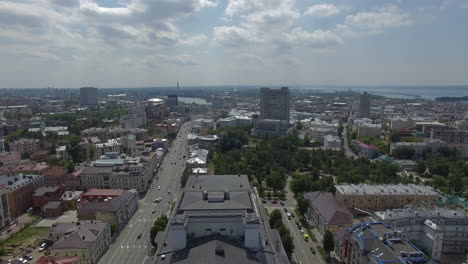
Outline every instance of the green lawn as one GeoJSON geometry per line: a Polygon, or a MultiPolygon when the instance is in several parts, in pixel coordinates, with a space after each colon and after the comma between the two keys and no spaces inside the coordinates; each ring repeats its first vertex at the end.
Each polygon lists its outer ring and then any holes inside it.
{"type": "Polygon", "coordinates": [[[34,237],[41,237],[47,232],[49,228],[47,227],[28,227],[16,233],[6,240],[5,243],[7,245],[12,245],[19,244],[30,239],[34,237]]]}
{"type": "Polygon", "coordinates": [[[320,254],[323,260],[324,259],[326,262],[328,259],[327,255],[326,253],[322,247],[321,246],[317,246],[317,250],[320,254]]]}

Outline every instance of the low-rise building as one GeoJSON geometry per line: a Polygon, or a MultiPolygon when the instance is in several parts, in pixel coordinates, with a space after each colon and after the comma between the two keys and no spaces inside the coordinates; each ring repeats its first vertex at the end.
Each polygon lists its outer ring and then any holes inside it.
{"type": "Polygon", "coordinates": [[[380,136],[381,132],[381,124],[372,124],[364,122],[359,122],[357,126],[357,130],[356,130],[358,138],[359,137],[364,137],[377,138],[380,136]]]}
{"type": "Polygon", "coordinates": [[[468,213],[463,210],[455,210],[440,208],[433,209],[415,208],[410,208],[406,209],[398,209],[386,211],[375,212],[376,221],[380,221],[388,225],[401,232],[401,237],[409,241],[415,241],[418,247],[425,250],[431,254],[431,258],[438,260],[443,260],[443,254],[464,254],[468,248],[468,213]]]}
{"type": "Polygon", "coordinates": [[[33,206],[32,199],[32,195],[36,189],[43,185],[43,175],[26,175],[21,174],[17,175],[0,175],[0,185],[6,186],[6,188],[8,191],[7,195],[8,199],[8,205],[10,212],[10,217],[15,218],[26,212],[27,210],[33,206]]]}
{"type": "Polygon", "coordinates": [[[60,166],[53,166],[55,167],[50,167],[46,169],[41,173],[44,177],[44,185],[47,186],[60,186],[65,185],[65,181],[67,177],[68,173],[68,170],[60,166]]]}
{"type": "Polygon", "coordinates": [[[38,188],[34,191],[34,192],[32,196],[33,208],[36,211],[41,211],[44,206],[45,205],[50,202],[57,201],[58,201],[64,192],[65,190],[63,186],[43,186],[38,188]]]}
{"type": "Polygon", "coordinates": [[[273,137],[289,135],[293,131],[294,127],[289,125],[288,121],[283,120],[263,119],[264,120],[257,119],[255,121],[254,119],[254,124],[253,135],[256,136],[266,136],[273,137]]]}
{"type": "Polygon", "coordinates": [[[84,137],[96,137],[100,139],[102,141],[107,141],[107,140],[121,137],[126,136],[132,134],[136,136],[136,140],[146,140],[148,136],[148,132],[146,129],[136,128],[124,129],[126,128],[102,128],[92,127],[94,128],[89,128],[82,131],[81,132],[81,136],[84,137]]]}
{"type": "MultiPolygon", "coordinates": [[[[83,198],[78,205],[78,218],[81,220],[98,220],[106,222],[111,225],[115,225],[118,230],[120,230],[124,228],[138,208],[138,192],[124,190],[120,195],[114,197],[106,198],[100,201],[89,201],[83,198]]],[[[106,193],[105,189],[102,193],[106,193]]]]}
{"type": "Polygon", "coordinates": [[[31,154],[39,150],[40,148],[39,143],[40,143],[39,139],[22,138],[10,143],[9,142],[10,151],[19,153],[20,155],[24,155],[31,154]]]}
{"type": "Polygon", "coordinates": [[[361,211],[370,212],[392,209],[402,208],[408,204],[420,204],[435,205],[438,198],[438,193],[431,187],[420,185],[410,184],[406,185],[400,184],[388,185],[349,184],[345,185],[336,185],[336,198],[341,203],[350,211],[354,214],[360,214],[361,211]]]}
{"type": "Polygon", "coordinates": [[[247,116],[232,116],[224,118],[218,120],[218,126],[221,127],[233,127],[238,128],[246,126],[251,127],[253,122],[253,119],[247,116]]]}
{"type": "Polygon", "coordinates": [[[209,149],[209,148],[213,148],[219,141],[219,140],[218,136],[214,135],[207,135],[203,136],[198,136],[197,139],[197,143],[200,148],[209,149]]]}
{"type": "Polygon", "coordinates": [[[11,220],[9,207],[8,200],[8,189],[4,186],[0,186],[0,228],[2,228],[7,225],[10,224],[11,220]]]}
{"type": "Polygon", "coordinates": [[[73,210],[77,208],[77,205],[81,198],[83,194],[83,191],[65,191],[62,195],[59,200],[62,201],[64,209],[71,209],[73,210]]]}
{"type": "Polygon", "coordinates": [[[436,152],[439,148],[447,146],[446,142],[440,140],[434,139],[427,139],[423,142],[392,142],[390,145],[390,153],[393,154],[397,149],[402,148],[409,148],[413,149],[415,157],[420,157],[422,156],[424,152],[436,152]]]}
{"type": "Polygon", "coordinates": [[[360,155],[369,159],[373,159],[373,158],[377,157],[377,156],[379,152],[379,148],[373,145],[367,144],[359,140],[355,139],[352,142],[353,145],[359,153],[360,155]]]}
{"type": "Polygon", "coordinates": [[[309,202],[309,207],[305,215],[306,219],[312,226],[316,227],[319,232],[323,235],[326,230],[336,231],[344,227],[351,227],[353,222],[352,219],[352,214],[341,204],[335,198],[332,193],[324,192],[310,192],[304,194],[305,199],[309,202]]]}
{"type": "Polygon", "coordinates": [[[122,151],[122,144],[120,143],[115,139],[111,139],[104,143],[102,143],[94,144],[94,154],[91,158],[94,160],[98,159],[101,156],[105,154],[110,152],[117,153],[121,153],[122,151]]]}
{"type": "Polygon", "coordinates": [[[45,239],[55,242],[50,248],[50,255],[54,257],[65,257],[72,256],[80,258],[80,264],[95,264],[106,251],[111,241],[111,232],[109,224],[101,221],[91,220],[93,221],[83,221],[67,223],[58,223],[54,226],[50,228],[45,239]]]}
{"type": "Polygon", "coordinates": [[[340,150],[342,145],[342,143],[341,139],[337,136],[332,135],[328,134],[329,135],[325,135],[324,140],[324,147],[325,149],[334,150],[340,150]]]}
{"type": "Polygon", "coordinates": [[[383,223],[365,222],[356,225],[350,228],[340,230],[336,234],[335,252],[337,257],[343,262],[347,264],[363,264],[386,263],[390,263],[407,264],[411,263],[426,264],[436,264],[420,250],[411,243],[401,237],[401,233],[389,226],[383,223]]]}

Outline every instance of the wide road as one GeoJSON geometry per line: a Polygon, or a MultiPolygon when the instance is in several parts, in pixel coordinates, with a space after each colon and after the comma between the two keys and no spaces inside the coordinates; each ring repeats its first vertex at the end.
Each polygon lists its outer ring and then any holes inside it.
{"type": "Polygon", "coordinates": [[[105,255],[100,259],[99,264],[125,264],[132,263],[137,264],[144,263],[148,257],[148,253],[151,247],[149,233],[154,220],[163,214],[167,214],[171,203],[178,196],[181,176],[185,167],[185,161],[183,157],[187,150],[187,143],[186,136],[190,127],[190,122],[186,122],[181,128],[177,137],[173,142],[161,165],[163,170],[158,172],[159,178],[154,180],[150,186],[146,196],[139,201],[139,208],[126,226],[111,245],[105,255]],[[163,199],[159,204],[152,201],[159,197],[163,199]],[[140,239],[137,238],[139,234],[143,234],[140,239]]]}

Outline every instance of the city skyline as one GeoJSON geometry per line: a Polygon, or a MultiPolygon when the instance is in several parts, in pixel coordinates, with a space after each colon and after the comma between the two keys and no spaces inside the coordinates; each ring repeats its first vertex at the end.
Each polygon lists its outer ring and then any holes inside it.
{"type": "Polygon", "coordinates": [[[352,1],[234,0],[195,0],[174,2],[138,0],[117,1],[109,0],[43,0],[37,1],[23,0],[19,1],[1,1],[0,6],[0,57],[4,63],[0,67],[1,87],[23,88],[38,87],[132,87],[173,85],[176,80],[187,86],[230,85],[379,85],[462,85],[468,83],[466,72],[468,37],[462,33],[462,25],[467,22],[468,0],[440,1],[352,1]]]}

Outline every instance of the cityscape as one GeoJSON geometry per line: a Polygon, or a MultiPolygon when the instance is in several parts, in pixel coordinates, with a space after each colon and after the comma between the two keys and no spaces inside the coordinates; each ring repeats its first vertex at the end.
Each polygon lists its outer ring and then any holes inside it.
{"type": "Polygon", "coordinates": [[[468,0],[54,0],[0,0],[0,264],[468,264],[468,0]]]}
{"type": "Polygon", "coordinates": [[[0,89],[0,103],[1,259],[7,263],[79,263],[96,264],[131,263],[350,263],[466,263],[468,247],[468,106],[462,97],[427,99],[420,97],[384,97],[373,91],[340,90],[335,92],[281,87],[213,87],[209,88],[183,87],[178,84],[171,88],[102,89],[87,87],[76,89],[0,89]]]}

